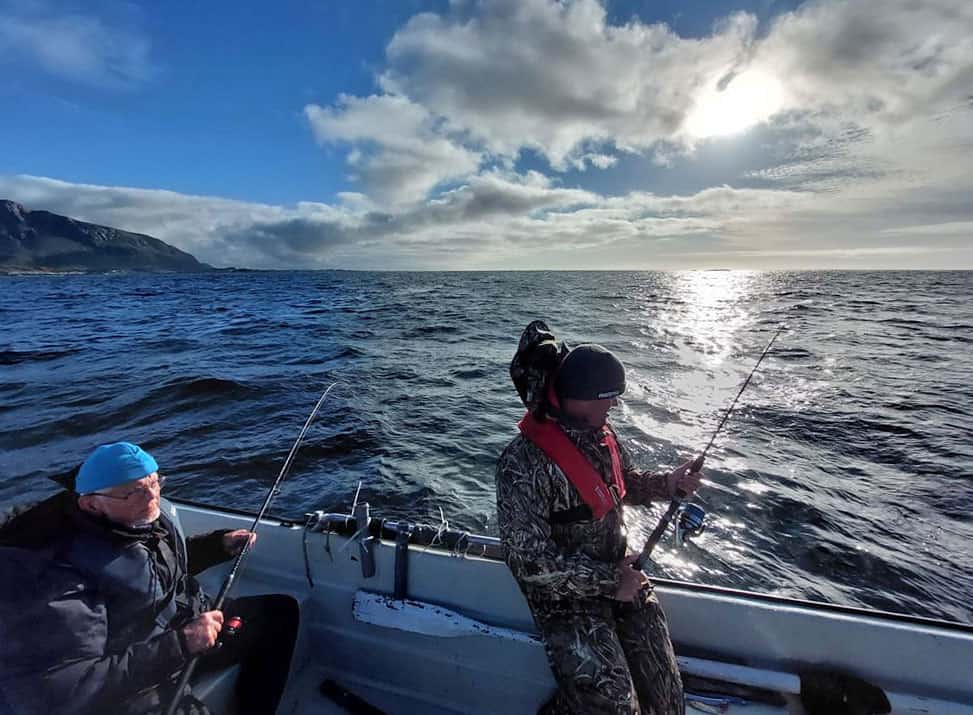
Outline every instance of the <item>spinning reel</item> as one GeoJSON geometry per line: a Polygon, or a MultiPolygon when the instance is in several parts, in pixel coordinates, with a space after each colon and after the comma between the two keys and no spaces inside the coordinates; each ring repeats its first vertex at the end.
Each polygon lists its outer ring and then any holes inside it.
{"type": "Polygon", "coordinates": [[[702,506],[694,503],[689,503],[681,506],[678,513],[678,517],[674,533],[676,546],[682,547],[686,539],[698,537],[704,532],[706,524],[706,513],[702,506]]]}

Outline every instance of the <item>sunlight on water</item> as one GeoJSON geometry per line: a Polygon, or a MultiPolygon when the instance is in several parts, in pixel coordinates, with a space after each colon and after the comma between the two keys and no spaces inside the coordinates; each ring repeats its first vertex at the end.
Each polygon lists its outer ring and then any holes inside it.
{"type": "Polygon", "coordinates": [[[645,321],[643,331],[654,335],[657,355],[661,346],[676,358],[666,363],[636,364],[631,369],[630,385],[622,411],[626,418],[646,435],[680,444],[699,444],[706,431],[715,427],[711,416],[729,400],[741,379],[739,365],[733,360],[758,316],[751,310],[752,294],[760,282],[761,273],[748,271],[688,271],[668,275],[671,284],[666,289],[672,298],[657,307],[647,295],[641,320],[645,321]]]}
{"type": "Polygon", "coordinates": [[[750,492],[757,495],[762,495],[771,491],[771,487],[765,484],[751,480],[737,482],[737,488],[743,490],[750,492]]]}
{"type": "Polygon", "coordinates": [[[690,271],[676,274],[672,292],[678,299],[672,309],[659,315],[660,323],[672,333],[689,339],[696,354],[695,361],[702,360],[707,366],[717,366],[724,362],[734,349],[739,332],[753,322],[754,318],[747,306],[747,299],[759,274],[748,271],[690,271]]]}

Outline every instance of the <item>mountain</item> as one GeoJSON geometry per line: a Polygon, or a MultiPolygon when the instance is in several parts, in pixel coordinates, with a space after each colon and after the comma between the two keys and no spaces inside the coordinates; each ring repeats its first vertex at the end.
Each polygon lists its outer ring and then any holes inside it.
{"type": "Polygon", "coordinates": [[[46,211],[30,211],[14,201],[0,200],[0,272],[20,271],[73,271],[102,272],[116,270],[158,272],[196,272],[214,270],[212,266],[200,262],[193,256],[153,237],[81,221],[46,211]]]}

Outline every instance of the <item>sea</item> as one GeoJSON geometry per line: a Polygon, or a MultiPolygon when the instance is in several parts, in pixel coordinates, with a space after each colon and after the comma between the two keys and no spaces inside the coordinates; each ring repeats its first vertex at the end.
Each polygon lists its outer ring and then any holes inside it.
{"type": "MultiPolygon", "coordinates": [[[[299,520],[309,510],[348,510],[358,487],[375,514],[495,535],[495,463],[524,411],[507,372],[522,329],[541,318],[569,345],[595,341],[615,352],[627,366],[628,388],[610,420],[645,469],[679,464],[701,451],[775,330],[786,324],[707,456],[704,483],[695,500],[709,512],[705,533],[679,548],[667,537],[655,551],[655,576],[971,623],[973,614],[973,272],[360,272],[328,271],[0,276],[0,506],[27,503],[57,490],[48,477],[77,466],[98,443],[136,441],[158,458],[170,496],[245,510],[257,510],[319,395],[336,382],[269,511],[299,520]]],[[[630,543],[637,548],[665,507],[626,507],[630,543]]]]}

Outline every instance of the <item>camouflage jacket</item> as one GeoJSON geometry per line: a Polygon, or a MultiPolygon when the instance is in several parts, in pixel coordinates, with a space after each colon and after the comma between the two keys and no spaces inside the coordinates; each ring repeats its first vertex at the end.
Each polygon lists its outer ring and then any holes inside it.
{"type": "MultiPolygon", "coordinates": [[[[551,514],[581,507],[584,503],[580,495],[560,469],[536,446],[522,435],[517,435],[501,454],[496,471],[499,532],[507,563],[532,607],[552,600],[577,601],[613,597],[618,587],[617,563],[626,555],[626,534],[623,509],[614,509],[599,521],[592,519],[567,523],[552,523],[551,514]]],[[[619,440],[626,487],[625,504],[643,504],[669,498],[665,472],[651,474],[635,469],[629,452],[619,440]]],[[[611,463],[608,449],[601,445],[599,433],[565,428],[566,433],[599,472],[607,484],[611,484],[611,463]]]]}

